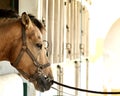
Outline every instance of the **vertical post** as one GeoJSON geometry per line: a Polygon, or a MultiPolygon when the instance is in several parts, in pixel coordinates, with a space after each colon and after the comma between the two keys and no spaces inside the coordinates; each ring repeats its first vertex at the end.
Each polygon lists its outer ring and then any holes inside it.
{"type": "Polygon", "coordinates": [[[23,96],[27,96],[27,83],[23,83],[23,88],[24,86],[23,91],[23,96]]]}
{"type": "MultiPolygon", "coordinates": [[[[89,77],[88,78],[89,74],[89,61],[87,57],[86,60],[86,89],[88,89],[88,85],[89,77]]],[[[86,96],[88,96],[88,93],[86,93],[86,96]]]]}
{"type": "MultiPolygon", "coordinates": [[[[74,61],[75,65],[75,87],[78,88],[79,88],[79,87],[80,83],[79,85],[80,73],[80,66],[78,62],[76,61],[74,61]]],[[[79,95],[77,90],[75,90],[75,96],[78,96],[79,95]]]]}
{"type": "Polygon", "coordinates": [[[66,15],[67,17],[66,11],[67,13],[66,8],[66,0],[64,0],[64,4],[63,13],[63,20],[64,20],[63,24],[64,28],[63,27],[64,31],[63,35],[64,37],[64,46],[63,44],[64,48],[63,51],[64,49],[63,56],[63,60],[66,64],[66,34],[67,36],[66,29],[66,15]]]}
{"type": "Polygon", "coordinates": [[[80,27],[81,23],[81,11],[80,13],[81,8],[81,4],[78,0],[77,3],[77,34],[76,39],[77,37],[77,43],[76,41],[77,45],[76,46],[77,50],[76,48],[77,56],[76,58],[79,58],[80,56],[80,49],[79,51],[80,47],[79,44],[80,46],[80,39],[81,29],[81,25],[80,27]]]}
{"type": "MultiPolygon", "coordinates": [[[[57,81],[61,83],[63,83],[63,70],[60,65],[57,65],[57,81]]],[[[63,87],[59,85],[57,87],[59,88],[57,88],[59,91],[57,93],[58,96],[63,96],[63,87]]]]}
{"type": "Polygon", "coordinates": [[[71,0],[71,14],[70,12],[71,16],[71,21],[70,28],[71,26],[70,35],[70,42],[72,46],[71,51],[71,59],[70,57],[71,60],[75,59],[74,56],[75,51],[74,46],[75,48],[74,44],[75,38],[74,39],[75,33],[74,34],[75,28],[75,0],[71,0]]]}
{"type": "Polygon", "coordinates": [[[74,48],[74,58],[77,58],[77,51],[78,53],[77,49],[78,43],[78,37],[77,39],[78,31],[79,33],[77,26],[78,28],[77,24],[78,20],[78,15],[77,17],[78,13],[77,10],[78,12],[78,7],[77,0],[75,0],[74,3],[74,12],[75,10],[74,15],[75,13],[74,19],[75,17],[74,22],[74,46],[73,44],[74,48]]]}
{"type": "Polygon", "coordinates": [[[66,12],[63,12],[67,14],[64,14],[64,18],[66,19],[64,21],[66,20],[66,24],[64,25],[64,28],[66,33],[66,36],[65,35],[66,43],[65,43],[66,45],[65,46],[66,46],[66,49],[65,49],[66,50],[66,53],[67,53],[66,56],[68,58],[70,57],[70,54],[69,53],[71,53],[71,50],[69,50],[67,49],[67,44],[70,44],[71,45],[70,43],[70,17],[72,16],[70,15],[70,5],[71,5],[70,2],[68,0],[66,0],[66,2],[64,4],[65,5],[66,12]],[[66,49],[67,49],[67,50],[66,49]]]}
{"type": "Polygon", "coordinates": [[[37,17],[40,21],[42,18],[42,14],[43,8],[43,4],[42,0],[38,0],[37,3],[37,17]]]}
{"type": "Polygon", "coordinates": [[[46,40],[48,37],[48,0],[46,0],[46,11],[45,15],[46,19],[46,29],[47,33],[46,36],[46,40]]]}
{"type": "MultiPolygon", "coordinates": [[[[81,2],[80,6],[81,4],[80,9],[80,18],[81,16],[80,21],[80,25],[81,23],[80,28],[80,40],[79,44],[80,42],[80,48],[79,46],[80,50],[80,65],[81,67],[82,63],[82,52],[81,48],[82,42],[82,36],[83,30],[82,25],[83,27],[82,22],[82,0],[81,1],[81,2]]],[[[81,87],[81,83],[82,79],[81,81],[81,76],[80,77],[80,85],[81,87]]],[[[83,68],[80,67],[80,76],[81,74],[81,69],[83,68]]]]}
{"type": "Polygon", "coordinates": [[[54,3],[54,22],[55,20],[54,25],[54,41],[53,41],[55,46],[52,48],[54,49],[53,56],[53,60],[54,62],[52,63],[58,63],[59,62],[60,54],[59,50],[62,48],[58,46],[60,45],[59,41],[61,41],[60,38],[60,32],[61,34],[60,27],[60,19],[63,19],[61,18],[60,17],[60,1],[62,0],[55,0],[54,3]]]}
{"type": "Polygon", "coordinates": [[[54,10],[55,4],[54,6],[55,1],[54,3],[55,0],[48,0],[48,32],[49,30],[48,35],[48,40],[50,44],[49,49],[48,47],[49,55],[49,59],[53,64],[53,60],[54,46],[54,21],[55,23],[54,18],[54,12],[55,14],[54,10]]]}

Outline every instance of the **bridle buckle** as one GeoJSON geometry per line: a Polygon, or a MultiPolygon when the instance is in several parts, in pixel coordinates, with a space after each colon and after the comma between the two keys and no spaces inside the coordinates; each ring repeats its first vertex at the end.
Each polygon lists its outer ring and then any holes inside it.
{"type": "Polygon", "coordinates": [[[26,44],[25,46],[24,44],[22,47],[23,50],[26,50],[27,48],[26,44]]]}

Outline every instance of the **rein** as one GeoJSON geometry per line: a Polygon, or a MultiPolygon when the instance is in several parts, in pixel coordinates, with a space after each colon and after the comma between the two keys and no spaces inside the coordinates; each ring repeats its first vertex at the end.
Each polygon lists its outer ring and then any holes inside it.
{"type": "Polygon", "coordinates": [[[14,63],[11,64],[15,67],[18,66],[19,63],[25,51],[27,53],[32,60],[34,64],[37,68],[35,74],[31,75],[28,74],[23,71],[24,70],[18,69],[23,75],[27,76],[30,80],[30,81],[35,80],[36,80],[37,76],[43,74],[42,70],[47,67],[50,66],[50,63],[45,64],[43,65],[39,64],[39,63],[34,56],[28,47],[26,41],[26,36],[25,27],[26,26],[22,25],[22,46],[21,50],[14,63]]]}
{"type": "MultiPolygon", "coordinates": [[[[94,93],[94,94],[114,94],[114,95],[117,95],[120,94],[120,92],[102,92],[102,91],[93,91],[93,90],[87,90],[88,89],[76,88],[76,87],[69,86],[58,82],[53,80],[50,81],[58,85],[62,86],[70,89],[77,90],[77,91],[88,92],[88,93],[94,93]]],[[[64,91],[63,93],[65,93],[66,94],[64,91]]],[[[60,92],[62,92],[61,90],[60,92]]],[[[57,90],[59,91],[58,89],[57,90]]],[[[56,90],[56,89],[54,88],[56,90]]],[[[68,94],[68,93],[67,94],[68,94]]]]}

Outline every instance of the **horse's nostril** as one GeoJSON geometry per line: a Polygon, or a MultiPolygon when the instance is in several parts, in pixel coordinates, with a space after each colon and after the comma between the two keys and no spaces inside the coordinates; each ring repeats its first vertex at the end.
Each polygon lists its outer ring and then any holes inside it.
{"type": "Polygon", "coordinates": [[[52,86],[50,85],[53,85],[53,78],[51,78],[48,76],[44,75],[44,77],[46,81],[48,84],[48,85],[52,86]]]}
{"type": "Polygon", "coordinates": [[[45,75],[44,74],[44,78],[47,79],[49,77],[45,75]]]}
{"type": "Polygon", "coordinates": [[[46,81],[51,82],[51,79],[47,76],[45,77],[46,81]]]}

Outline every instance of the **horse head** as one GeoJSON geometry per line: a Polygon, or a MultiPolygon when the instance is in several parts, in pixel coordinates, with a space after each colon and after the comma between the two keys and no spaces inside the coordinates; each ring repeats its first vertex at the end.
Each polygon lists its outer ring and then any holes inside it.
{"type": "Polygon", "coordinates": [[[28,15],[24,12],[21,17],[20,19],[21,23],[21,29],[20,38],[18,38],[16,39],[17,43],[14,43],[14,51],[12,51],[11,61],[13,66],[17,68],[17,69],[23,76],[23,77],[27,79],[34,84],[35,88],[40,91],[43,92],[50,89],[50,88],[52,84],[51,80],[53,79],[52,71],[50,65],[50,64],[46,55],[46,51],[43,43],[43,39],[42,37],[45,30],[44,31],[44,27],[41,27],[40,29],[33,23],[28,15]]]}

